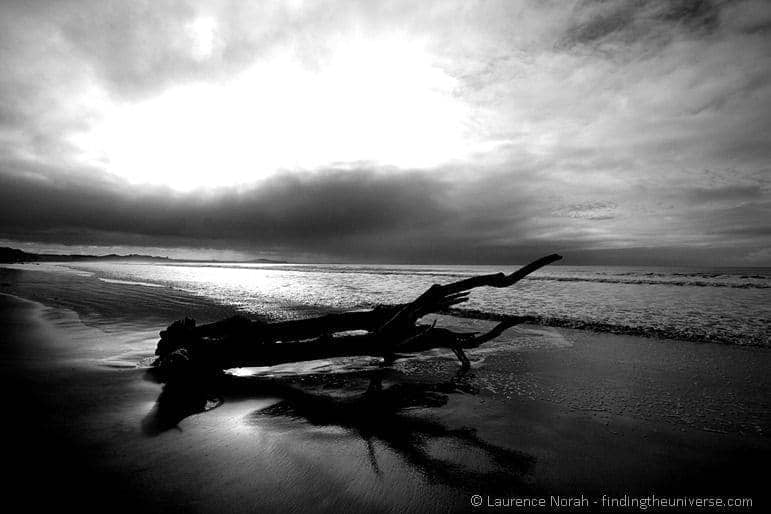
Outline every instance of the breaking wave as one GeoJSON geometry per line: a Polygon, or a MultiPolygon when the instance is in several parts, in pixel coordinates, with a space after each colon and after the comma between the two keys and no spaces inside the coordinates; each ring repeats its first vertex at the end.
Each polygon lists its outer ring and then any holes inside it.
{"type": "Polygon", "coordinates": [[[691,276],[700,278],[684,279],[673,279],[669,277],[684,277],[688,275],[673,274],[668,276],[661,273],[660,278],[648,278],[656,275],[649,275],[642,277],[631,275],[627,278],[622,276],[608,277],[586,277],[564,276],[532,276],[524,280],[539,281],[570,282],[587,282],[617,284],[658,285],[684,287],[717,287],[746,289],[750,288],[763,289],[771,288],[771,284],[767,283],[767,278],[759,276],[741,276],[740,279],[757,279],[754,281],[720,280],[715,280],[710,277],[701,278],[698,274],[691,276]]]}
{"type": "MultiPolygon", "coordinates": [[[[707,342],[748,346],[771,347],[771,341],[767,335],[753,334],[739,334],[715,331],[711,332],[694,328],[661,327],[619,324],[565,317],[555,317],[532,315],[516,316],[525,323],[544,326],[585,330],[603,333],[696,342],[707,342]]],[[[502,314],[471,309],[448,309],[447,314],[473,319],[501,321],[511,317],[502,314]]]]}

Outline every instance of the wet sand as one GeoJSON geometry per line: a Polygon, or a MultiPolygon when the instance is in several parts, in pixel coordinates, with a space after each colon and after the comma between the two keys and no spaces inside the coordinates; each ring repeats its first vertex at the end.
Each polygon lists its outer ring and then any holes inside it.
{"type": "MultiPolygon", "coordinates": [[[[402,363],[384,374],[384,392],[366,396],[367,373],[307,374],[290,382],[265,376],[229,377],[220,384],[218,408],[189,416],[158,416],[167,411],[161,386],[148,378],[147,370],[130,366],[141,351],[119,356],[93,350],[118,335],[79,323],[76,315],[0,294],[0,376],[7,396],[2,436],[6,469],[15,471],[2,484],[4,498],[32,508],[213,512],[230,511],[469,511],[471,494],[498,497],[545,495],[665,495],[752,496],[756,505],[767,500],[765,466],[771,456],[769,401],[771,352],[766,349],[675,342],[523,326],[502,341],[471,356],[475,367],[469,375],[456,375],[457,364],[444,354],[402,363]]],[[[122,334],[130,349],[149,345],[152,333],[122,334]]]]}

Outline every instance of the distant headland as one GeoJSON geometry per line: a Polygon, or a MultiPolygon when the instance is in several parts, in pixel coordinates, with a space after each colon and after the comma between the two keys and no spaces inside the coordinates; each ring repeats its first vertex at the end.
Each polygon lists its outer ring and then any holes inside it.
{"type": "MultiPolygon", "coordinates": [[[[7,247],[0,247],[0,263],[50,262],[60,262],[91,261],[95,260],[102,261],[131,261],[154,262],[235,262],[233,261],[204,260],[198,259],[176,259],[172,258],[137,254],[133,254],[121,255],[117,254],[95,255],[69,254],[42,254],[26,252],[18,249],[7,247]]],[[[243,263],[285,264],[288,261],[265,259],[254,259],[250,260],[237,261],[243,263]]]]}

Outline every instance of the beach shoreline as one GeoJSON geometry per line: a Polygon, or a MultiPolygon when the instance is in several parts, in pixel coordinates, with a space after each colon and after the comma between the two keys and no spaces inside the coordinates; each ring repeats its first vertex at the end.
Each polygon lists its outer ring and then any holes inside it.
{"type": "MultiPolygon", "coordinates": [[[[416,431],[415,447],[403,445],[405,434],[392,427],[383,429],[346,414],[317,418],[317,396],[282,397],[259,392],[225,396],[222,407],[182,419],[178,427],[152,435],[143,431],[163,388],[147,378],[145,369],[109,366],[99,359],[71,359],[77,348],[98,344],[106,333],[93,327],[56,324],[40,304],[0,294],[2,380],[11,397],[2,439],[11,442],[10,465],[19,472],[7,485],[6,497],[23,498],[28,505],[120,510],[211,511],[296,510],[471,511],[470,496],[562,495],[567,496],[680,495],[752,497],[756,505],[767,502],[764,474],[754,473],[771,458],[765,381],[771,353],[766,349],[680,343],[559,329],[545,335],[563,337],[568,345],[546,348],[532,347],[508,354],[499,352],[471,356],[477,368],[460,380],[468,389],[447,391],[446,402],[396,411],[378,421],[406,423],[416,431]],[[684,415],[704,410],[684,403],[697,401],[704,407],[705,421],[684,415]],[[727,417],[744,417],[727,424],[712,410],[723,408],[727,417]],[[661,396],[648,405],[638,405],[648,394],[661,396]],[[289,401],[290,413],[274,408],[289,401]],[[686,414],[672,412],[679,404],[686,414]]],[[[416,362],[417,370],[395,374],[408,384],[421,385],[432,375],[432,400],[443,380],[457,387],[455,362],[441,356],[416,362]]],[[[320,386],[311,380],[307,391],[325,397],[356,387],[331,388],[322,378],[320,386]]],[[[534,338],[542,328],[526,327],[534,338]]]]}

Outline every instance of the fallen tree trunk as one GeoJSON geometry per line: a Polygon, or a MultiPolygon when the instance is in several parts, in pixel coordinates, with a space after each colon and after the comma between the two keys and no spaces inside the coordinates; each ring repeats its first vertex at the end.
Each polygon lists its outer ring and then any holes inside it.
{"type": "Polygon", "coordinates": [[[392,306],[383,306],[367,311],[330,314],[316,318],[270,323],[256,321],[240,316],[197,327],[194,320],[187,318],[173,323],[161,333],[156,352],[156,368],[172,375],[191,372],[209,372],[238,367],[267,366],[285,363],[346,356],[372,356],[383,357],[387,363],[402,356],[436,348],[448,348],[454,351],[465,368],[470,364],[463,350],[476,347],[498,336],[506,329],[521,322],[523,318],[509,317],[486,334],[461,333],[418,323],[419,319],[428,314],[439,312],[468,300],[470,290],[479,287],[509,287],[537,269],[561,259],[559,255],[553,254],[533,262],[509,275],[501,273],[473,277],[445,285],[434,285],[410,303],[392,306]],[[355,334],[345,334],[352,331],[360,332],[355,334]]]}

